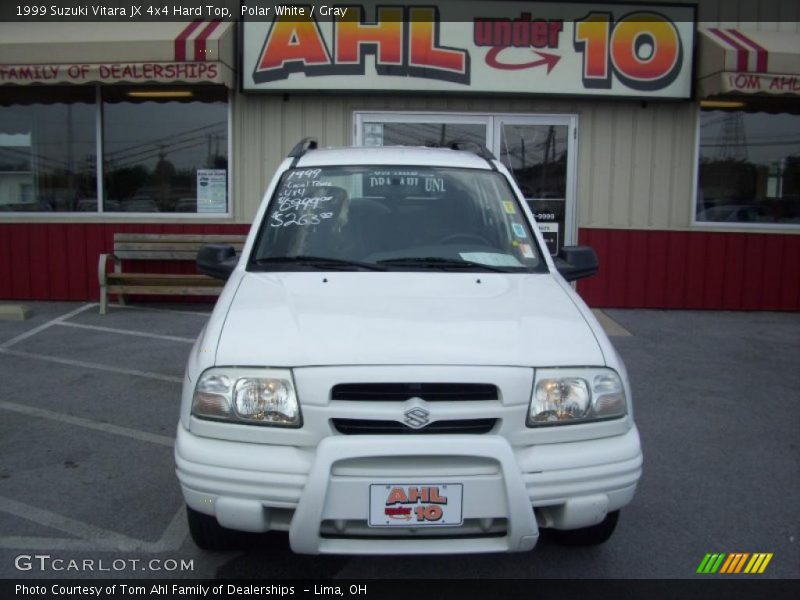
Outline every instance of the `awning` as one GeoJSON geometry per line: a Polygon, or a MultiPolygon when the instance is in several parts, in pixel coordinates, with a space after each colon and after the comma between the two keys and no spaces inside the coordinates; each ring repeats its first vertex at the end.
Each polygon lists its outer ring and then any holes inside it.
{"type": "Polygon", "coordinates": [[[167,84],[210,83],[234,86],[235,56],[233,22],[199,21],[189,22],[93,23],[82,22],[0,23],[0,84],[24,85],[35,84],[109,84],[122,83],[131,84],[162,83],[167,84]]]}
{"type": "Polygon", "coordinates": [[[699,32],[698,90],[700,98],[733,93],[769,95],[790,94],[800,95],[800,34],[779,32],[747,31],[731,28],[701,28],[699,32]]]}

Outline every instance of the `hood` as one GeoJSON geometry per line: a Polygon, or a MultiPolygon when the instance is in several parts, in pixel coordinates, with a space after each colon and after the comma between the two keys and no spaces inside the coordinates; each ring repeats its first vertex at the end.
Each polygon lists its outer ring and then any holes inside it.
{"type": "Polygon", "coordinates": [[[377,364],[527,366],[605,365],[603,355],[592,331],[566,291],[548,274],[451,273],[436,272],[285,272],[245,273],[229,309],[217,348],[216,365],[293,367],[308,366],[377,364]]]}

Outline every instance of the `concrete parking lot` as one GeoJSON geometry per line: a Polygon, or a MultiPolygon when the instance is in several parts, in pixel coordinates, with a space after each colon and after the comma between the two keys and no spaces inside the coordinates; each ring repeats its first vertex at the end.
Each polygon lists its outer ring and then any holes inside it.
{"type": "Polygon", "coordinates": [[[762,577],[800,578],[800,314],[609,310],[614,343],[626,361],[634,389],[635,411],[645,450],[644,475],[635,502],[624,510],[615,536],[603,547],[580,549],[559,547],[544,535],[535,551],[529,554],[438,557],[312,557],[291,555],[282,535],[257,536],[241,552],[209,553],[198,550],[188,538],[183,505],[173,468],[172,445],[178,416],[180,384],[185,358],[211,307],[200,305],[115,307],[102,318],[94,304],[29,303],[35,316],[25,321],[0,321],[0,577],[182,577],[343,578],[472,577],[691,578],[707,552],[769,552],[775,555],[762,577]],[[71,558],[81,566],[70,570],[71,558]]]}

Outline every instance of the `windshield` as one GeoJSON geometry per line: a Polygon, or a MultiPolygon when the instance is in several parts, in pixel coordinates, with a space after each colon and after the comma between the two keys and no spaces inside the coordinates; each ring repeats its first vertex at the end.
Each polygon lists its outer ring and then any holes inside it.
{"type": "Polygon", "coordinates": [[[268,207],[248,266],[249,270],[304,270],[316,268],[342,270],[436,270],[527,272],[545,272],[546,267],[513,191],[501,173],[486,170],[427,167],[354,166],[291,169],[284,174],[268,207]]]}

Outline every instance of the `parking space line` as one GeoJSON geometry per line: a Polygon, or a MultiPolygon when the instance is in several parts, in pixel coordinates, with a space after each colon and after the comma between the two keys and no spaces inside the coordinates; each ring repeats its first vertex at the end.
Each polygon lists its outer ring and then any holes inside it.
{"type": "Polygon", "coordinates": [[[41,509],[0,497],[0,511],[76,536],[80,539],[27,536],[0,536],[0,549],[53,550],[82,550],[86,551],[105,550],[133,551],[159,553],[179,550],[188,532],[184,505],[180,508],[172,519],[159,540],[152,542],[133,538],[41,509]]]}
{"type": "Polygon", "coordinates": [[[134,310],[140,310],[156,312],[162,312],[195,315],[209,317],[211,313],[210,311],[205,312],[203,311],[194,311],[178,309],[174,309],[142,306],[122,305],[111,303],[108,305],[115,308],[134,310]]]}
{"type": "Polygon", "coordinates": [[[0,353],[6,354],[23,358],[27,358],[35,360],[39,360],[72,366],[109,372],[130,375],[157,380],[178,383],[182,383],[182,378],[179,377],[119,367],[114,367],[97,363],[83,361],[27,352],[9,349],[0,346],[0,353]]]}
{"type": "Polygon", "coordinates": [[[29,330],[7,341],[0,344],[0,349],[4,348],[8,348],[17,343],[35,335],[65,320],[75,316],[93,307],[97,306],[97,303],[91,303],[82,306],[61,316],[55,318],[29,330]]]}
{"type": "Polygon", "coordinates": [[[0,549],[22,549],[30,551],[46,550],[75,551],[92,551],[112,549],[116,548],[106,548],[102,542],[80,539],[36,537],[20,536],[0,536],[0,549]]]}
{"type": "Polygon", "coordinates": [[[41,525],[67,533],[83,539],[110,545],[120,550],[132,550],[141,546],[142,541],[130,538],[121,534],[79,521],[42,509],[6,498],[0,496],[0,511],[7,513],[41,525]]]}
{"type": "Polygon", "coordinates": [[[169,375],[163,375],[159,373],[151,373],[147,371],[140,371],[136,369],[126,369],[122,367],[116,367],[67,358],[61,358],[57,356],[49,356],[45,354],[35,354],[32,352],[24,352],[21,350],[12,350],[0,347],[0,353],[18,357],[57,363],[63,365],[68,365],[72,367],[81,367],[85,369],[94,369],[98,371],[105,371],[109,373],[120,373],[124,375],[134,375],[137,377],[144,377],[148,379],[155,379],[159,381],[168,381],[172,383],[182,383],[183,379],[169,375]]]}
{"type": "Polygon", "coordinates": [[[0,410],[5,410],[29,416],[37,417],[90,429],[169,447],[174,447],[174,438],[107,423],[103,423],[80,417],[65,414],[40,408],[0,400],[0,410]]]}
{"type": "Polygon", "coordinates": [[[601,325],[608,336],[625,337],[630,337],[632,334],[618,322],[613,319],[603,311],[598,309],[592,309],[593,314],[601,325]]]}
{"type": "Polygon", "coordinates": [[[193,344],[195,340],[191,338],[143,332],[139,331],[122,329],[93,325],[63,321],[59,321],[53,325],[65,327],[70,327],[118,334],[158,339],[193,344]]]}
{"type": "Polygon", "coordinates": [[[177,512],[159,540],[152,546],[151,551],[158,552],[174,551],[180,548],[188,533],[188,529],[185,504],[177,512]]]}

